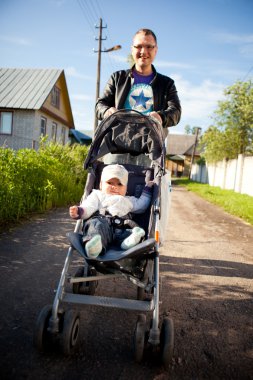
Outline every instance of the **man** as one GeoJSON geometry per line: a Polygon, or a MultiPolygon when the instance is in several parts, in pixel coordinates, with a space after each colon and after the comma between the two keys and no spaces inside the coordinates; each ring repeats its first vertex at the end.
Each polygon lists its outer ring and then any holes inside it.
{"type": "Polygon", "coordinates": [[[174,81],[170,78],[156,72],[155,68],[152,64],[156,56],[158,49],[156,36],[150,29],[140,29],[134,36],[131,51],[135,64],[131,69],[118,71],[112,74],[105,87],[103,95],[97,100],[96,107],[97,118],[101,120],[109,116],[118,110],[123,109],[133,109],[150,116],[156,119],[165,129],[179,123],[181,114],[181,107],[174,81]]]}

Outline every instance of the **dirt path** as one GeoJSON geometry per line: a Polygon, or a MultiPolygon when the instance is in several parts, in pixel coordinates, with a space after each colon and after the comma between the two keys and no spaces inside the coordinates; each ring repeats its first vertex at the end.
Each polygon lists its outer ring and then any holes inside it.
{"type": "MultiPolygon", "coordinates": [[[[148,354],[141,365],[135,364],[132,359],[131,349],[133,332],[136,320],[136,313],[121,310],[87,307],[81,311],[81,336],[79,348],[73,356],[64,359],[58,352],[41,355],[32,348],[33,329],[38,313],[44,305],[52,303],[68,247],[66,233],[72,230],[72,223],[68,218],[67,209],[61,209],[35,218],[33,222],[27,222],[8,233],[0,235],[0,296],[1,304],[0,327],[0,380],[29,380],[114,379],[125,380],[132,379],[159,380],[246,379],[253,379],[253,239],[253,228],[230,216],[191,193],[179,187],[174,187],[172,195],[172,205],[166,243],[161,251],[162,304],[160,310],[162,316],[168,313],[173,317],[175,325],[175,352],[172,366],[167,373],[155,360],[152,360],[148,354]]],[[[107,286],[108,293],[122,296],[135,290],[124,282],[113,282],[107,286]]],[[[105,290],[99,285],[98,294],[105,290]]],[[[72,264],[78,266],[79,257],[72,264]]]]}

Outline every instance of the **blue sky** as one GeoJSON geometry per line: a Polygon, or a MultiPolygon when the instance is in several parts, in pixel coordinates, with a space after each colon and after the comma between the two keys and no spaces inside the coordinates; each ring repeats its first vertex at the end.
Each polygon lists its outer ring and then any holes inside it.
{"type": "Polygon", "coordinates": [[[217,102],[222,99],[224,89],[238,80],[250,80],[253,74],[253,0],[146,0],[145,2],[112,0],[0,0],[0,67],[51,68],[64,68],[76,129],[81,130],[93,129],[97,70],[97,54],[93,50],[98,48],[98,33],[99,17],[104,21],[103,37],[107,39],[102,43],[103,50],[119,44],[123,46],[121,50],[109,53],[102,53],[101,76],[101,92],[112,71],[128,68],[127,57],[129,53],[133,35],[139,29],[143,27],[152,29],[158,37],[158,52],[154,65],[158,71],[174,79],[182,105],[182,117],[179,124],[171,129],[171,133],[183,133],[185,125],[200,126],[204,131],[212,122],[211,116],[217,107],[217,102]]]}

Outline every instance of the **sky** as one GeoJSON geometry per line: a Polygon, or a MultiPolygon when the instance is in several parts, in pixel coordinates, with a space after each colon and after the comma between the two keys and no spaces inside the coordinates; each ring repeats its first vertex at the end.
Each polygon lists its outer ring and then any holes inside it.
{"type": "Polygon", "coordinates": [[[182,116],[179,124],[170,129],[170,133],[184,133],[185,125],[201,127],[203,133],[212,123],[212,117],[219,101],[224,100],[224,90],[239,80],[243,81],[253,79],[253,0],[148,0],[144,1],[98,0],[0,0],[0,67],[17,68],[55,68],[64,70],[76,129],[81,131],[93,130],[97,77],[99,23],[100,17],[103,23],[102,50],[108,49],[116,45],[123,46],[120,50],[101,53],[100,94],[113,71],[130,68],[127,59],[130,52],[133,35],[141,28],[148,28],[154,31],[158,40],[158,51],[154,64],[157,71],[172,78],[175,82],[182,107],[182,116]]]}

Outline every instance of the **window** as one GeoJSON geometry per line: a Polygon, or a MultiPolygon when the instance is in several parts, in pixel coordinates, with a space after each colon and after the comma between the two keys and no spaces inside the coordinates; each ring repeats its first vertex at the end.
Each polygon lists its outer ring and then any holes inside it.
{"type": "Polygon", "coordinates": [[[52,125],[51,140],[54,140],[52,141],[56,142],[57,132],[57,123],[53,122],[52,125]]]}
{"type": "Polygon", "coordinates": [[[61,140],[62,144],[65,144],[65,127],[62,127],[61,134],[61,140]]]}
{"type": "Polygon", "coordinates": [[[12,122],[13,116],[12,112],[0,112],[0,133],[2,134],[6,134],[11,135],[12,133],[12,122]]]}
{"type": "Polygon", "coordinates": [[[55,86],[54,87],[51,93],[51,104],[55,107],[59,109],[60,107],[60,89],[55,86]]]}
{"type": "Polygon", "coordinates": [[[41,123],[40,134],[43,136],[47,135],[46,134],[46,125],[47,121],[46,118],[42,117],[41,118],[41,123]]]}

